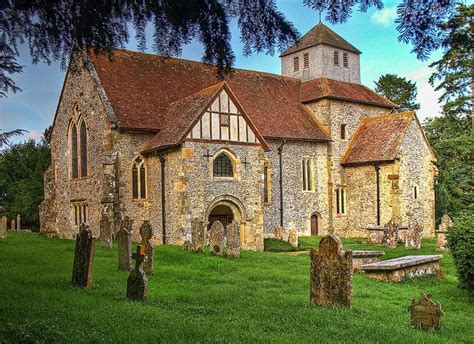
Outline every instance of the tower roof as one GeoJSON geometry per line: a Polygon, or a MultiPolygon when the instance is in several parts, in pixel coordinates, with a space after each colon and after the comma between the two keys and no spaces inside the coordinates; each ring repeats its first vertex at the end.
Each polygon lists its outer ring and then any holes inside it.
{"type": "Polygon", "coordinates": [[[322,23],[318,23],[318,24],[305,34],[299,40],[279,56],[282,57],[301,50],[321,44],[324,44],[359,54],[362,52],[349,43],[339,35],[333,31],[328,27],[322,23]]]}

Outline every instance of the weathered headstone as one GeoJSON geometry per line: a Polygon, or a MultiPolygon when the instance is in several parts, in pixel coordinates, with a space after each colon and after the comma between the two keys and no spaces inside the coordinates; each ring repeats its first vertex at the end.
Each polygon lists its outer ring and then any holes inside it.
{"type": "Polygon", "coordinates": [[[383,246],[391,248],[396,248],[398,243],[398,224],[392,218],[384,227],[384,231],[382,240],[383,242],[383,246]]]}
{"type": "Polygon", "coordinates": [[[240,226],[237,222],[233,222],[227,226],[227,256],[235,258],[240,258],[240,226]]]}
{"type": "Polygon", "coordinates": [[[15,231],[16,228],[15,223],[15,219],[12,219],[11,222],[11,228],[10,226],[11,230],[11,231],[15,231]]]}
{"type": "Polygon", "coordinates": [[[137,252],[133,253],[133,257],[136,261],[135,268],[131,272],[128,278],[127,283],[127,288],[126,297],[131,300],[138,301],[145,300],[147,293],[147,276],[143,268],[143,264],[146,259],[145,247],[142,245],[137,245],[137,252]]]}
{"type": "Polygon", "coordinates": [[[192,244],[191,249],[196,252],[202,252],[204,247],[205,230],[205,226],[203,222],[200,219],[196,218],[192,221],[191,225],[192,231],[192,244]]]}
{"type": "Polygon", "coordinates": [[[122,221],[120,230],[117,232],[117,236],[119,257],[119,270],[130,270],[131,258],[132,236],[132,220],[126,215],[122,221]]]}
{"type": "Polygon", "coordinates": [[[21,229],[21,218],[20,214],[17,214],[16,223],[17,232],[18,231],[22,230],[21,229]]]}
{"type": "Polygon", "coordinates": [[[214,255],[218,255],[220,256],[224,254],[225,242],[224,228],[221,222],[219,221],[214,221],[214,222],[211,227],[210,232],[210,247],[211,251],[214,255]]]}
{"type": "Polygon", "coordinates": [[[101,214],[99,226],[99,239],[102,247],[112,248],[113,223],[108,215],[108,210],[105,206],[101,211],[101,214]]]}
{"type": "Polygon", "coordinates": [[[352,251],[344,252],[341,241],[336,235],[326,235],[321,240],[319,246],[319,250],[311,249],[310,254],[311,259],[310,280],[310,301],[312,305],[330,306],[335,304],[339,304],[346,307],[351,307],[352,301],[352,251]]]}
{"type": "Polygon", "coordinates": [[[80,232],[76,236],[76,240],[72,279],[72,285],[76,287],[90,287],[92,284],[92,272],[94,253],[94,240],[91,232],[86,224],[82,224],[80,227],[80,232]]]}
{"type": "Polygon", "coordinates": [[[277,240],[282,240],[283,238],[283,231],[284,231],[282,227],[278,226],[277,225],[274,229],[274,238],[277,240]]]}
{"type": "Polygon", "coordinates": [[[288,239],[288,243],[294,247],[298,248],[298,235],[296,230],[295,229],[291,229],[289,232],[288,239]]]}
{"type": "Polygon", "coordinates": [[[144,269],[148,276],[149,275],[154,273],[154,252],[155,250],[153,242],[152,244],[153,232],[153,228],[148,220],[143,222],[142,226],[140,228],[140,234],[142,238],[141,243],[145,248],[145,253],[147,257],[144,264],[144,269]]]}
{"type": "Polygon", "coordinates": [[[415,249],[419,250],[421,247],[422,238],[423,234],[423,230],[421,226],[416,223],[414,224],[408,228],[408,231],[407,236],[405,242],[405,247],[409,249],[415,249]]]}
{"type": "Polygon", "coordinates": [[[426,331],[433,330],[439,330],[441,326],[441,318],[444,314],[439,303],[434,302],[429,294],[427,295],[421,292],[421,297],[419,300],[413,299],[409,309],[411,313],[411,325],[412,327],[426,331]]]}
{"type": "Polygon", "coordinates": [[[450,227],[452,227],[453,223],[449,215],[445,214],[442,218],[437,233],[437,250],[440,251],[448,251],[447,244],[447,232],[449,231],[450,227]]]}
{"type": "Polygon", "coordinates": [[[1,235],[2,239],[6,239],[7,235],[7,223],[6,218],[4,215],[2,218],[1,224],[0,222],[1,228],[1,235]]]}

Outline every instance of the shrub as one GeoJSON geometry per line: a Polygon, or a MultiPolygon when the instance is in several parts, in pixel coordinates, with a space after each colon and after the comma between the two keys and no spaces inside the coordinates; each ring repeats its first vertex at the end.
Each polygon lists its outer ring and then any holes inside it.
{"type": "Polygon", "coordinates": [[[465,213],[455,219],[453,227],[448,232],[447,236],[448,242],[448,246],[451,251],[460,282],[460,287],[472,292],[474,291],[474,215],[465,213]]]}

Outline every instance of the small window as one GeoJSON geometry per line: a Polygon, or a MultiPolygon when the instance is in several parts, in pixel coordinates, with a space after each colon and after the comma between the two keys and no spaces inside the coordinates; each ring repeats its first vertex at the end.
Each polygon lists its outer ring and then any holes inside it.
{"type": "Polygon", "coordinates": [[[304,69],[308,69],[309,67],[309,53],[304,53],[303,58],[304,61],[303,66],[304,69]]]}
{"type": "Polygon", "coordinates": [[[269,204],[270,202],[270,177],[269,172],[270,174],[270,169],[268,163],[265,163],[264,168],[263,174],[264,190],[263,189],[264,193],[263,195],[264,197],[264,202],[265,204],[269,204]]]}
{"type": "Polygon", "coordinates": [[[80,125],[80,149],[81,173],[81,177],[87,177],[87,170],[88,172],[87,165],[87,130],[86,125],[84,120],[83,120],[80,125]]]}
{"type": "Polygon", "coordinates": [[[227,114],[221,114],[220,117],[220,122],[221,126],[226,126],[227,128],[230,124],[230,116],[227,114]]]}
{"type": "Polygon", "coordinates": [[[338,51],[334,51],[334,65],[339,66],[339,53],[338,51]]]}
{"type": "Polygon", "coordinates": [[[146,185],[146,167],[143,158],[137,157],[134,161],[132,167],[132,199],[145,199],[147,194],[146,185]]]}
{"type": "Polygon", "coordinates": [[[70,140],[71,148],[71,176],[73,179],[78,178],[78,150],[77,139],[78,137],[77,132],[77,128],[75,124],[73,124],[71,130],[70,140]]]}
{"type": "Polygon", "coordinates": [[[340,131],[340,137],[342,140],[346,140],[347,138],[347,125],[345,124],[341,124],[340,131]]]}
{"type": "Polygon", "coordinates": [[[303,191],[314,191],[313,173],[313,169],[312,168],[313,164],[312,159],[308,158],[304,158],[303,160],[302,158],[302,166],[303,186],[303,191]]]}
{"type": "Polygon", "coordinates": [[[343,53],[343,67],[347,68],[349,67],[348,62],[348,53],[343,53]]]}
{"type": "Polygon", "coordinates": [[[341,188],[336,189],[336,210],[337,214],[345,214],[346,212],[346,197],[345,188],[343,187],[339,187],[341,188]]]}
{"type": "Polygon", "coordinates": [[[300,71],[299,70],[299,57],[297,56],[295,57],[294,58],[294,72],[300,71]]]}
{"type": "Polygon", "coordinates": [[[418,197],[418,190],[417,186],[414,186],[413,191],[413,195],[414,199],[417,199],[418,197]]]}
{"type": "Polygon", "coordinates": [[[87,204],[81,202],[77,202],[72,204],[73,222],[75,226],[79,226],[83,223],[87,223],[88,217],[88,213],[87,204]]]}
{"type": "Polygon", "coordinates": [[[233,168],[232,163],[230,159],[226,154],[222,153],[216,157],[213,162],[213,176],[216,177],[233,177],[233,168]]]}

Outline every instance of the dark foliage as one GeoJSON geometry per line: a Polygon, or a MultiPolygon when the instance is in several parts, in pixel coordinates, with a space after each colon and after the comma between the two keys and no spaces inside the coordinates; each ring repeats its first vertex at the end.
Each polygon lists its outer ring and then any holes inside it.
{"type": "Polygon", "coordinates": [[[375,82],[376,86],[375,91],[380,93],[393,102],[397,104],[402,108],[416,110],[420,108],[420,104],[416,103],[417,89],[416,83],[406,79],[398,76],[394,74],[387,74],[380,76],[379,80],[375,82]]]}
{"type": "Polygon", "coordinates": [[[21,215],[23,226],[35,229],[39,228],[39,206],[43,198],[43,175],[50,163],[50,150],[48,144],[44,140],[37,144],[33,139],[19,144],[13,144],[0,153],[0,206],[9,218],[14,218],[17,214],[21,215]]]}
{"type": "Polygon", "coordinates": [[[454,226],[449,230],[447,235],[448,241],[448,246],[452,254],[455,266],[457,270],[461,288],[464,288],[471,292],[474,292],[474,217],[473,212],[469,214],[465,213],[454,219],[454,226]]]}

